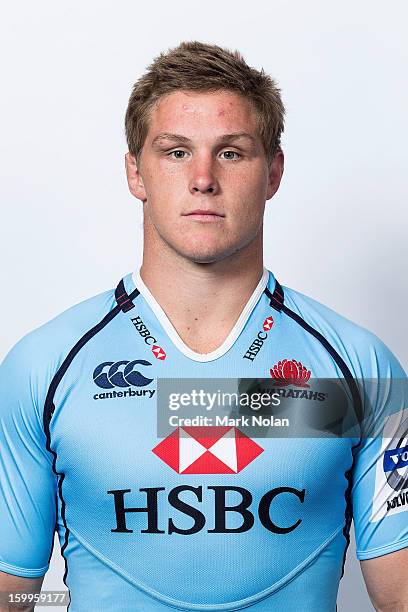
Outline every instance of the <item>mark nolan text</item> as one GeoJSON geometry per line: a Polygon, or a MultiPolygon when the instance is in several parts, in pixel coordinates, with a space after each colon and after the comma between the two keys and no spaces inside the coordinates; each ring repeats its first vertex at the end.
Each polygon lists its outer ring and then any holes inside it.
{"type": "Polygon", "coordinates": [[[268,416],[263,416],[257,415],[233,417],[229,416],[219,416],[211,417],[198,415],[191,418],[178,417],[177,415],[172,415],[169,419],[169,424],[171,427],[196,426],[226,426],[247,427],[251,426],[276,427],[289,427],[289,418],[277,418],[272,415],[268,416]]]}

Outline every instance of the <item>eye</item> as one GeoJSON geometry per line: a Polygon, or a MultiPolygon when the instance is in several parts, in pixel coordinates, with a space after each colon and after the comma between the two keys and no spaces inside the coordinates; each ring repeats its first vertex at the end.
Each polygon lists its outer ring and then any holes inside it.
{"type": "Polygon", "coordinates": [[[169,153],[169,156],[174,158],[177,159],[182,159],[186,156],[186,152],[182,150],[174,150],[169,153]]]}
{"type": "Polygon", "coordinates": [[[240,158],[241,156],[240,154],[234,151],[228,150],[223,152],[220,154],[225,156],[224,159],[230,160],[234,161],[240,158]]]}

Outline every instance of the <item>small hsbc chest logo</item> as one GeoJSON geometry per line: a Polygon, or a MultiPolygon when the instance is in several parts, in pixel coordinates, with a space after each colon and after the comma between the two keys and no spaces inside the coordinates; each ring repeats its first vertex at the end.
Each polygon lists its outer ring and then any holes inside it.
{"type": "Polygon", "coordinates": [[[274,320],[272,316],[268,316],[263,323],[262,330],[264,331],[259,331],[256,337],[251,344],[246,352],[243,356],[243,358],[253,361],[259,352],[264,343],[268,336],[268,332],[271,330],[274,323],[274,320]]]}
{"type": "Polygon", "coordinates": [[[151,351],[155,358],[161,360],[165,360],[167,356],[165,351],[162,347],[157,344],[156,338],[152,335],[147,327],[144,323],[140,316],[135,317],[131,318],[132,323],[139,334],[144,340],[147,345],[151,346],[151,351]]]}
{"type": "Polygon", "coordinates": [[[272,328],[274,321],[272,316],[270,316],[266,318],[263,324],[263,327],[264,331],[270,331],[271,327],[272,328]]]}

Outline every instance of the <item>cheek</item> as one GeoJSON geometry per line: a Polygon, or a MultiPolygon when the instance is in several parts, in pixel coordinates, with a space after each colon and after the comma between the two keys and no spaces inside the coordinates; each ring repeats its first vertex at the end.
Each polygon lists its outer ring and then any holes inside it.
{"type": "Polygon", "coordinates": [[[166,205],[167,204],[166,208],[170,208],[170,203],[173,203],[172,209],[173,211],[175,205],[179,200],[181,195],[185,194],[186,186],[188,180],[180,168],[174,168],[166,166],[163,168],[157,168],[149,177],[149,191],[154,200],[161,201],[166,205]]]}
{"type": "Polygon", "coordinates": [[[250,218],[252,214],[256,216],[262,213],[265,205],[267,190],[267,177],[263,168],[255,168],[248,172],[238,173],[231,178],[231,186],[236,204],[240,206],[241,212],[250,218]]]}
{"type": "Polygon", "coordinates": [[[254,193],[252,194],[266,193],[267,185],[267,173],[263,165],[256,163],[249,163],[241,166],[234,167],[224,176],[227,180],[235,189],[245,193],[254,193]]]}
{"type": "Polygon", "coordinates": [[[149,206],[155,209],[157,215],[167,214],[175,209],[175,204],[179,201],[179,197],[185,187],[185,183],[181,180],[180,173],[174,169],[166,167],[164,168],[159,168],[155,168],[145,172],[144,179],[144,185],[149,206]]]}

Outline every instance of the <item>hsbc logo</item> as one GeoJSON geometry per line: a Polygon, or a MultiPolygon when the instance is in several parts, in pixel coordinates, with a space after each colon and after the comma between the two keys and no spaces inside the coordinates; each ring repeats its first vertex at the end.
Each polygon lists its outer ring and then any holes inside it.
{"type": "MultiPolygon", "coordinates": [[[[168,534],[193,535],[203,530],[209,518],[195,505],[205,503],[205,508],[210,510],[211,515],[210,522],[213,528],[207,529],[207,533],[241,533],[251,530],[258,519],[265,529],[274,534],[284,535],[296,529],[302,522],[300,506],[292,518],[290,512],[284,521],[274,522],[275,499],[284,494],[282,501],[287,502],[289,494],[300,504],[304,503],[306,489],[298,489],[288,486],[277,487],[268,491],[261,497],[255,512],[251,507],[253,500],[251,492],[244,487],[236,486],[193,486],[185,484],[175,487],[167,493],[164,486],[138,488],[146,504],[142,506],[130,506],[129,502],[139,496],[129,488],[108,490],[108,494],[113,496],[113,508],[117,526],[111,529],[112,533],[132,533],[130,513],[141,513],[145,515],[145,528],[137,530],[142,534],[168,534]],[[193,525],[187,528],[178,526],[171,516],[160,516],[164,509],[163,496],[167,497],[168,505],[176,510],[193,519],[193,525]],[[231,513],[240,515],[241,525],[232,527],[228,526],[228,519],[231,513]],[[233,505],[227,498],[230,492],[235,493],[233,505]],[[205,496],[212,496],[212,511],[210,500],[205,496]],[[237,503],[236,493],[241,497],[237,503]]],[[[158,457],[179,474],[237,474],[264,451],[261,447],[235,427],[180,427],[152,449],[158,457]]]]}
{"type": "Polygon", "coordinates": [[[138,529],[139,534],[171,534],[175,533],[186,536],[196,534],[204,529],[208,520],[213,528],[207,528],[207,533],[243,533],[252,529],[256,520],[267,530],[273,534],[284,535],[293,531],[301,524],[302,520],[299,516],[305,497],[305,489],[297,489],[289,486],[273,488],[265,493],[257,504],[256,512],[251,506],[253,501],[252,493],[244,487],[234,486],[193,486],[187,484],[173,487],[167,494],[165,487],[151,487],[139,488],[139,494],[134,493],[131,489],[119,489],[106,491],[113,499],[114,516],[116,520],[116,527],[111,528],[111,533],[132,534],[130,513],[140,513],[145,515],[143,529],[138,529]],[[177,521],[167,515],[161,516],[166,506],[162,497],[167,497],[168,506],[177,510],[176,520],[180,512],[193,520],[193,525],[188,528],[177,525],[177,521]],[[280,509],[279,515],[282,516],[282,503],[288,503],[290,495],[290,509],[285,519],[280,518],[278,524],[274,520],[276,502],[280,509]],[[241,525],[232,527],[228,526],[230,514],[239,514],[241,525]],[[135,497],[139,497],[141,492],[146,505],[134,507],[128,505],[135,497]],[[227,498],[231,491],[240,497],[232,506],[227,498]],[[212,517],[207,516],[195,505],[204,503],[212,517]],[[294,500],[298,504],[294,510],[294,500]]]}
{"type": "Polygon", "coordinates": [[[263,324],[263,327],[264,331],[270,331],[274,322],[273,318],[274,317],[270,316],[266,318],[263,324]]]}
{"type": "Polygon", "coordinates": [[[179,474],[237,474],[258,457],[265,450],[236,427],[221,426],[217,427],[179,427],[152,449],[153,453],[179,474]]]}
{"type": "Polygon", "coordinates": [[[132,323],[139,334],[144,340],[147,345],[151,346],[151,350],[155,358],[161,360],[165,360],[167,355],[163,348],[157,344],[156,338],[152,335],[147,327],[144,323],[140,316],[135,317],[131,318],[132,323]]]}
{"type": "Polygon", "coordinates": [[[152,352],[155,357],[160,360],[165,360],[167,355],[166,354],[164,350],[159,345],[156,345],[152,346],[152,352]]]}
{"type": "Polygon", "coordinates": [[[271,330],[274,323],[274,318],[270,314],[264,321],[262,327],[262,331],[259,331],[256,337],[251,344],[246,352],[243,356],[243,358],[253,361],[259,352],[268,336],[268,332],[271,330]]]}

